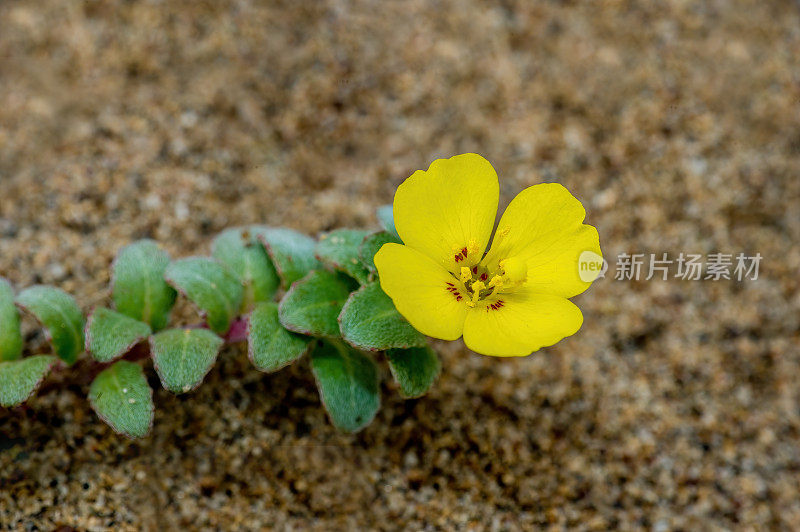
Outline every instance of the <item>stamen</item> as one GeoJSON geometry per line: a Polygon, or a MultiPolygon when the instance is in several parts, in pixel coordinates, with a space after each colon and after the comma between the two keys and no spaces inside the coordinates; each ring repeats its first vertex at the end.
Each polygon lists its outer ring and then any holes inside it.
{"type": "MultiPolygon", "coordinates": [[[[503,301],[495,298],[514,290],[525,282],[527,275],[527,263],[518,257],[512,257],[497,261],[495,269],[490,265],[469,263],[459,268],[457,273],[454,272],[463,285],[458,285],[458,289],[453,283],[447,283],[446,289],[459,301],[463,301],[470,308],[476,307],[478,302],[483,303],[488,311],[503,308],[503,301]]],[[[456,254],[456,262],[465,261],[467,254],[473,252],[474,241],[470,241],[470,248],[463,248],[456,254]]]]}
{"type": "Polygon", "coordinates": [[[502,287],[504,283],[504,280],[502,276],[498,275],[494,275],[490,281],[487,288],[502,287]]]}
{"type": "Polygon", "coordinates": [[[473,292],[472,296],[472,300],[473,306],[479,300],[480,296],[480,292],[485,289],[486,289],[486,285],[481,281],[477,281],[473,283],[471,288],[473,292]]]}

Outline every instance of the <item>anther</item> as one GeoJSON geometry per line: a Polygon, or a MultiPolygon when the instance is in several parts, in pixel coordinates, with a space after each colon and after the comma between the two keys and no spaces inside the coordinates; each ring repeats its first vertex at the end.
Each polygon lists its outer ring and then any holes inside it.
{"type": "Polygon", "coordinates": [[[487,286],[490,288],[498,287],[502,287],[504,283],[503,277],[499,275],[494,275],[487,286]]]}
{"type": "Polygon", "coordinates": [[[477,281],[472,284],[472,290],[473,292],[472,297],[472,301],[473,305],[479,300],[480,296],[480,292],[485,289],[486,289],[486,285],[481,281],[477,281]]]}

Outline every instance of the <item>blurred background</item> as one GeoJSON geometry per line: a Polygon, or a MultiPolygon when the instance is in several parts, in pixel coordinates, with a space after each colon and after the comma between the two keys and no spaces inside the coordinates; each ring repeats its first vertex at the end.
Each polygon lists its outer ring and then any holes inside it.
{"type": "Polygon", "coordinates": [[[0,273],[19,288],[36,283],[54,284],[74,294],[84,309],[107,303],[110,263],[119,248],[137,238],[155,237],[174,257],[208,253],[211,238],[225,227],[253,223],[287,226],[312,234],[338,227],[377,227],[374,209],[390,201],[398,183],[436,158],[474,150],[488,158],[499,172],[503,205],[526,185],[560,181],[583,202],[610,264],[609,275],[575,300],[586,316],[580,333],[525,359],[495,359],[470,353],[460,342],[441,345],[444,372],[429,396],[405,402],[385,378],[382,409],[373,424],[357,436],[339,435],[326,419],[306,362],[269,376],[251,369],[241,348],[228,348],[199,391],[177,398],[157,387],[154,432],[145,441],[125,441],[93,416],[82,388],[65,379],[60,391],[31,399],[28,408],[0,412],[0,523],[11,529],[221,529],[290,528],[519,530],[543,527],[593,529],[799,529],[800,525],[800,247],[800,6],[797,2],[449,1],[212,2],[4,0],[0,2],[0,273]],[[748,281],[613,280],[619,253],[761,253],[760,277],[748,281]]]}

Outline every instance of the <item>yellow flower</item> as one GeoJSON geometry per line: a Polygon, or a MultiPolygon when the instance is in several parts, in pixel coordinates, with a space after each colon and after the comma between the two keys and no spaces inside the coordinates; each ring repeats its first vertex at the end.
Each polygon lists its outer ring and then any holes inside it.
{"type": "Polygon", "coordinates": [[[499,194],[498,178],[491,164],[480,155],[470,153],[434,161],[427,171],[417,171],[400,185],[395,195],[393,208],[396,228],[404,244],[385,243],[374,258],[383,290],[390,296],[398,310],[416,329],[429,336],[454,341],[463,335],[466,346],[478,353],[497,356],[524,356],[577,332],[583,320],[580,310],[568,299],[586,290],[591,283],[580,280],[579,257],[585,250],[601,255],[598,233],[594,227],[582,224],[586,213],[580,202],[559,184],[538,184],[525,189],[511,202],[500,220],[491,248],[486,254],[497,211],[499,194]]]}

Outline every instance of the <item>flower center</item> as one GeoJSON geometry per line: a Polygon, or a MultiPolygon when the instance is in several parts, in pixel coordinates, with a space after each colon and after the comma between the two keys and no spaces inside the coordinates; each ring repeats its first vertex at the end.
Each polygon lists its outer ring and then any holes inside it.
{"type": "MultiPolygon", "coordinates": [[[[475,307],[477,303],[486,300],[488,304],[493,301],[492,308],[499,308],[503,303],[498,298],[500,294],[511,292],[524,283],[527,275],[526,266],[520,259],[511,258],[499,261],[496,268],[490,271],[486,265],[479,264],[472,267],[464,266],[460,268],[459,280],[463,283],[466,294],[466,304],[470,307],[475,307]]],[[[448,283],[448,290],[460,301],[464,298],[459,290],[453,284],[448,283]]]]}

